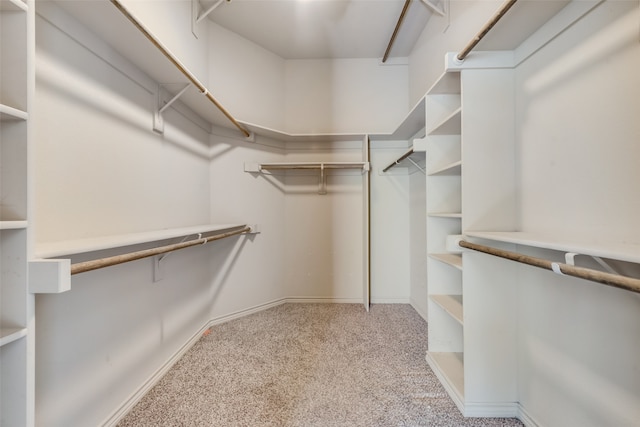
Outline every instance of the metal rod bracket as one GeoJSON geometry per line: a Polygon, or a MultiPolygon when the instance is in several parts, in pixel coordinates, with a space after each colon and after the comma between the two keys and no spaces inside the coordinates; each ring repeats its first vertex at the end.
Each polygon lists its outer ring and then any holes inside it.
{"type": "Polygon", "coordinates": [[[231,0],[218,0],[212,5],[207,9],[201,12],[200,9],[201,6],[199,0],[192,0],[192,32],[196,38],[199,38],[198,29],[198,24],[225,1],[230,4],[231,0]]]}

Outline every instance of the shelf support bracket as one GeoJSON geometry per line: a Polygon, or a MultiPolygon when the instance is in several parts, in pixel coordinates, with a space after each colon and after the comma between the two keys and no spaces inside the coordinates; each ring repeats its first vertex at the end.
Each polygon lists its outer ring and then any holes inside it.
{"type": "Polygon", "coordinates": [[[319,183],[319,187],[318,194],[321,195],[326,195],[327,193],[326,185],[327,183],[327,179],[325,171],[325,167],[324,163],[322,163],[320,169],[319,183]]]}
{"type": "Polygon", "coordinates": [[[162,115],[166,109],[170,107],[178,98],[184,94],[191,85],[191,83],[189,83],[181,90],[171,99],[163,105],[162,96],[162,85],[158,85],[157,96],[157,107],[154,112],[153,121],[153,130],[160,134],[164,134],[164,120],[162,115]]]}
{"type": "Polygon", "coordinates": [[[445,16],[447,14],[446,13],[445,9],[440,7],[435,4],[430,0],[421,0],[431,11],[441,16],[445,16]]]}
{"type": "MultiPolygon", "coordinates": [[[[589,255],[585,255],[590,257],[593,259],[607,272],[612,274],[616,274],[620,275],[621,274],[617,271],[601,258],[597,256],[589,255]]],[[[575,266],[575,257],[582,254],[577,253],[573,252],[565,253],[565,261],[567,265],[575,266]]]]}
{"type": "Polygon", "coordinates": [[[424,174],[426,175],[426,172],[424,168],[422,167],[410,157],[407,157],[407,160],[410,162],[418,169],[424,174]]]}
{"type": "Polygon", "coordinates": [[[196,38],[199,38],[198,31],[198,24],[217,8],[225,1],[230,4],[231,0],[218,0],[212,5],[207,9],[201,12],[200,9],[200,0],[192,0],[192,32],[196,38]]]}

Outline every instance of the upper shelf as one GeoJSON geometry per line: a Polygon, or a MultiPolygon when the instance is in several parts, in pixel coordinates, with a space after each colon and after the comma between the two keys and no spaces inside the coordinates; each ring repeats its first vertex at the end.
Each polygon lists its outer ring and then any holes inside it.
{"type": "Polygon", "coordinates": [[[25,13],[28,9],[28,5],[22,1],[20,0],[3,0],[1,1],[0,2],[0,11],[25,11],[25,13]]]}
{"type": "Polygon", "coordinates": [[[519,232],[499,232],[477,231],[468,231],[464,233],[467,236],[502,242],[541,248],[565,252],[573,252],[585,255],[594,256],[623,261],[636,263],[640,263],[640,244],[620,242],[610,242],[599,240],[585,240],[564,238],[560,236],[551,235],[539,233],[519,232]]]}
{"type": "Polygon", "coordinates": [[[518,1],[475,47],[475,50],[482,51],[498,51],[513,50],[519,46],[543,25],[547,22],[561,10],[571,2],[571,0],[547,0],[545,1],[518,1]]]}
{"type": "Polygon", "coordinates": [[[425,104],[425,97],[422,97],[408,114],[402,122],[392,134],[371,134],[369,137],[371,141],[405,141],[415,137],[425,126],[426,109],[425,104]]]}
{"type": "Polygon", "coordinates": [[[235,229],[244,225],[242,224],[224,224],[218,225],[212,224],[189,227],[169,229],[154,231],[92,238],[48,243],[37,243],[35,254],[36,258],[51,258],[68,255],[79,254],[151,242],[204,233],[217,232],[235,229]]]}
{"type": "MultiPolygon", "coordinates": [[[[168,59],[159,49],[158,44],[151,42],[111,1],[103,0],[94,1],[60,1],[56,2],[59,6],[89,29],[103,41],[133,63],[153,80],[159,83],[190,83],[190,79],[185,76],[178,67],[185,67],[175,55],[162,46],[175,60],[168,59]]],[[[191,87],[180,97],[180,101],[209,123],[224,128],[237,129],[226,115],[209,100],[208,96],[215,95],[215,90],[210,91],[207,87],[204,94],[195,87],[191,87]]],[[[47,6],[47,2],[43,2],[39,7],[40,12],[48,10],[51,6],[47,6]]],[[[50,15],[56,15],[54,11],[50,15]]]]}

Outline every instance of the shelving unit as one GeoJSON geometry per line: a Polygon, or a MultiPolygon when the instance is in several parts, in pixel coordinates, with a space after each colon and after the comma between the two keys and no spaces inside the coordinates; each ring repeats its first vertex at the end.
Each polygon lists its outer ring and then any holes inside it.
{"type": "Polygon", "coordinates": [[[28,191],[29,141],[29,114],[34,84],[34,3],[30,0],[0,0],[0,261],[0,426],[31,426],[34,420],[34,390],[33,323],[34,297],[28,293],[29,225],[28,191]]]}
{"type": "Polygon", "coordinates": [[[464,400],[464,366],[463,359],[464,316],[462,293],[462,257],[458,254],[448,253],[446,249],[446,236],[460,234],[462,227],[462,193],[461,189],[462,165],[461,135],[462,119],[460,73],[444,73],[426,94],[426,127],[427,141],[426,154],[427,160],[426,177],[427,199],[427,267],[429,306],[429,349],[426,360],[459,406],[464,400]]]}
{"type": "Polygon", "coordinates": [[[517,198],[514,139],[516,128],[514,108],[515,90],[515,68],[597,5],[598,1],[561,1],[535,5],[519,1],[463,62],[456,61],[456,53],[447,54],[445,72],[426,95],[427,171],[427,229],[429,312],[429,349],[427,360],[464,416],[518,416],[517,375],[516,312],[505,308],[514,306],[516,299],[514,287],[515,267],[490,259],[486,255],[464,251],[462,256],[449,252],[446,242],[448,236],[460,233],[470,237],[494,240],[504,247],[522,244],[555,249],[570,248],[582,253],[625,260],[639,260],[637,244],[622,248],[563,242],[539,236],[502,231],[517,229],[517,198]],[[499,324],[500,333],[494,333],[499,324]]]}

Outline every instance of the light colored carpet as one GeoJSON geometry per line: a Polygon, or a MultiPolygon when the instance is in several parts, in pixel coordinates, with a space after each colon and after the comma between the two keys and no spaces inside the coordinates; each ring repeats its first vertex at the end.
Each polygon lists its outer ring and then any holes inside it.
{"type": "Polygon", "coordinates": [[[373,305],[368,314],[361,305],[343,304],[285,304],[252,315],[216,326],[194,346],[132,410],[120,423],[120,427],[137,426],[298,426],[310,427],[351,426],[522,426],[516,419],[466,419],[462,417],[426,363],[427,325],[411,306],[400,304],[373,305]]]}

